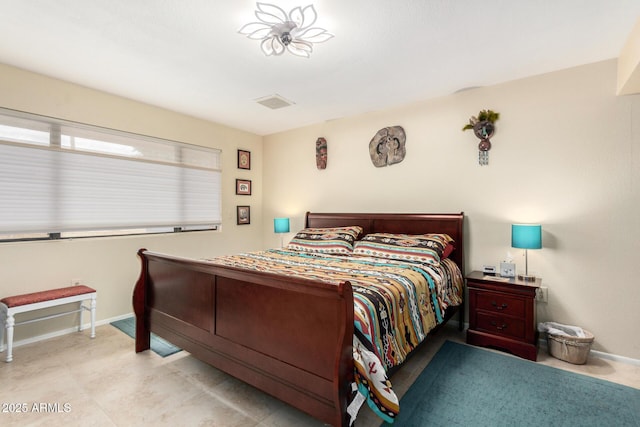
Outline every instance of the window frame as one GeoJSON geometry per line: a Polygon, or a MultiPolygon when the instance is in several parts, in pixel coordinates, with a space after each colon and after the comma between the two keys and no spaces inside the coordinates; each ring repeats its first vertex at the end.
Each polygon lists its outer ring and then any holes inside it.
{"type": "MultiPolygon", "coordinates": [[[[165,181],[171,181],[176,188],[173,200],[163,202],[172,204],[183,220],[156,226],[98,227],[89,230],[79,226],[77,230],[67,229],[59,230],[52,226],[50,230],[26,231],[11,230],[0,234],[0,243],[9,242],[43,241],[111,237],[137,236],[206,231],[220,231],[222,222],[222,149],[208,147],[65,120],[0,107],[0,148],[9,146],[20,147],[17,151],[26,148],[38,148],[48,152],[71,153],[81,153],[86,159],[111,158],[115,164],[121,161],[133,166],[137,162],[148,163],[151,168],[164,168],[173,171],[179,179],[164,177],[165,181]],[[214,184],[204,201],[197,199],[194,206],[193,196],[180,194],[185,187],[187,179],[196,179],[200,176],[206,176],[214,184]],[[26,129],[30,131],[49,133],[49,143],[22,140],[2,133],[2,126],[11,126],[17,129],[26,129]],[[189,216],[193,208],[198,211],[195,215],[212,215],[211,221],[189,222],[184,215],[189,216]],[[93,142],[106,148],[95,151],[85,147],[93,142]],[[73,147],[74,137],[85,142],[84,148],[73,147]],[[130,149],[133,154],[109,152],[109,150],[130,149]],[[135,153],[135,146],[144,147],[142,156],[135,153]],[[200,205],[208,205],[204,214],[200,212],[200,205]],[[184,199],[189,197],[193,197],[189,200],[191,208],[187,207],[184,199]],[[6,123],[14,123],[21,126],[10,125],[6,123]],[[92,135],[99,139],[92,140],[92,135]]],[[[56,196],[49,196],[55,206],[66,203],[56,196]]],[[[57,180],[53,186],[57,189],[63,187],[63,180],[57,180]]],[[[87,181],[79,186],[93,185],[94,181],[87,181]]],[[[52,171],[65,169],[51,167],[52,171]]],[[[7,183],[11,178],[5,178],[7,183]]],[[[68,188],[76,187],[70,184],[68,188]]]]}

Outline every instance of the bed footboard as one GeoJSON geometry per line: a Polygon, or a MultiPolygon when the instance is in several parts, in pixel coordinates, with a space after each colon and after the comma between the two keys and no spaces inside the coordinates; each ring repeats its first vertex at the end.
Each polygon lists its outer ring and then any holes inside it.
{"type": "Polygon", "coordinates": [[[133,303],[136,320],[136,352],[146,351],[150,346],[150,331],[181,347],[196,357],[282,400],[324,422],[337,426],[346,424],[346,408],[353,376],[352,342],[354,323],[352,287],[348,281],[337,286],[326,283],[249,271],[155,253],[142,249],[138,253],[142,263],[141,273],[134,290],[133,303]]]}

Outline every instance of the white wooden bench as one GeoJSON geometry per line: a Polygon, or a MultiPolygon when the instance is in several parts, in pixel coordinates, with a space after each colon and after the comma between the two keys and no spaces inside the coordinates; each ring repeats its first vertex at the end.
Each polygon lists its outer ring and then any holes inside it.
{"type": "Polygon", "coordinates": [[[12,354],[13,344],[14,327],[20,325],[53,318],[74,313],[80,313],[78,330],[81,331],[83,327],[82,318],[83,309],[91,312],[91,338],[95,338],[95,316],[97,292],[88,286],[80,285],[76,286],[55,289],[20,295],[7,297],[0,300],[0,352],[4,351],[4,335],[5,329],[7,346],[6,362],[10,362],[14,359],[12,354]],[[15,314],[78,302],[78,309],[62,312],[15,323],[15,314]],[[90,299],[90,307],[85,306],[82,302],[90,299]]]}

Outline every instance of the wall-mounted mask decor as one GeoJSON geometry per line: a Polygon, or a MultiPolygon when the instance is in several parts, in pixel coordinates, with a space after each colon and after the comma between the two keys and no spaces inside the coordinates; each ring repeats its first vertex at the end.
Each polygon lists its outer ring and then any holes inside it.
{"type": "Polygon", "coordinates": [[[462,128],[463,132],[469,129],[473,129],[474,133],[480,140],[478,147],[479,151],[479,164],[483,166],[488,165],[489,159],[489,151],[491,148],[491,144],[490,139],[493,135],[495,131],[495,123],[501,115],[491,110],[481,110],[477,117],[473,116],[469,119],[469,123],[462,128]]]}
{"type": "Polygon", "coordinates": [[[406,146],[405,148],[406,136],[404,130],[401,126],[393,126],[381,129],[376,133],[370,142],[369,149],[372,162],[377,167],[381,167],[401,162],[404,158],[406,153],[406,146]]]}
{"type": "Polygon", "coordinates": [[[325,169],[327,164],[327,142],[325,138],[319,137],[316,141],[316,159],[317,169],[321,170],[325,169]]]}

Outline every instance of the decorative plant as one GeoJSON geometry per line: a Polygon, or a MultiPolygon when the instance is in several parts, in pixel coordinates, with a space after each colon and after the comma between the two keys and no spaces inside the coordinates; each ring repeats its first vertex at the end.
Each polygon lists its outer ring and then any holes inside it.
{"type": "Polygon", "coordinates": [[[499,118],[500,114],[491,110],[481,110],[477,117],[473,116],[469,119],[469,123],[465,125],[462,129],[464,131],[471,129],[478,123],[485,122],[495,123],[499,118]]]}
{"type": "Polygon", "coordinates": [[[488,165],[488,152],[491,148],[491,144],[490,139],[493,135],[495,131],[495,121],[499,120],[500,114],[491,110],[481,110],[477,117],[473,116],[469,119],[469,123],[465,125],[461,130],[465,131],[472,128],[476,137],[480,139],[480,142],[478,146],[479,152],[479,165],[488,165]]]}

